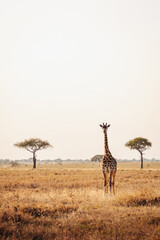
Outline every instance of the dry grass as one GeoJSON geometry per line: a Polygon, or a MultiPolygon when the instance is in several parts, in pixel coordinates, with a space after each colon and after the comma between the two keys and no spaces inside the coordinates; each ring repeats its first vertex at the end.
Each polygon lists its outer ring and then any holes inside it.
{"type": "Polygon", "coordinates": [[[61,240],[70,239],[93,239],[91,240],[104,239],[122,239],[126,240],[135,239],[139,240],[144,239],[150,239],[155,240],[160,238],[160,163],[146,163],[143,170],[139,169],[140,163],[119,163],[116,179],[116,198],[112,198],[103,199],[103,178],[101,170],[98,164],[81,164],[45,165],[38,165],[36,170],[32,170],[32,166],[18,166],[14,167],[8,166],[1,166],[0,177],[0,239],[31,239],[36,240],[47,239],[57,239],[61,240]]]}

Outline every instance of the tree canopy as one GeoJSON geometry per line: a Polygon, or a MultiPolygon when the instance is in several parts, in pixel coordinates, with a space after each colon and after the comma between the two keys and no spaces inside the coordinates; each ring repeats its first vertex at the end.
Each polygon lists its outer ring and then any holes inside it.
{"type": "Polygon", "coordinates": [[[136,138],[133,138],[135,139],[129,141],[124,145],[130,148],[131,150],[134,149],[139,150],[137,151],[142,152],[146,150],[152,146],[152,144],[148,139],[140,137],[136,138]]]}
{"type": "Polygon", "coordinates": [[[32,153],[37,151],[40,150],[45,149],[49,147],[52,147],[48,141],[42,141],[41,139],[37,138],[31,138],[27,140],[25,140],[22,142],[15,143],[14,146],[21,148],[25,148],[28,151],[32,152],[32,153]]]}

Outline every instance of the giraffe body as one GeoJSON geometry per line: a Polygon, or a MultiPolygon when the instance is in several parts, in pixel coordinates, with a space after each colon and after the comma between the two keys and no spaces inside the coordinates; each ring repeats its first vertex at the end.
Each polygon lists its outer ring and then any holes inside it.
{"type": "Polygon", "coordinates": [[[104,146],[105,152],[102,158],[101,162],[103,175],[104,175],[104,195],[106,198],[106,192],[108,192],[108,184],[110,187],[110,195],[112,195],[112,190],[114,195],[115,193],[115,187],[114,189],[115,183],[115,179],[117,168],[117,162],[109,150],[108,143],[107,134],[107,130],[110,125],[104,124],[103,122],[103,124],[99,126],[102,128],[104,135],[104,146]]]}

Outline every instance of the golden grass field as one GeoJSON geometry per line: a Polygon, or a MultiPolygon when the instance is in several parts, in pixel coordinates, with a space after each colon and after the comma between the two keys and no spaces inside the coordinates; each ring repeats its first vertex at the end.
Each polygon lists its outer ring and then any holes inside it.
{"type": "Polygon", "coordinates": [[[100,164],[84,163],[64,164],[60,165],[56,164],[41,165],[37,165],[37,169],[32,170],[32,165],[22,165],[15,167],[8,165],[4,166],[0,166],[0,239],[40,240],[44,239],[48,240],[53,239],[63,240],[68,239],[77,239],[96,240],[100,239],[113,240],[126,240],[135,239],[139,240],[150,239],[155,240],[160,238],[160,163],[154,163],[146,162],[142,171],[140,168],[140,163],[119,163],[116,178],[116,194],[115,198],[103,198],[103,177],[100,164]]]}

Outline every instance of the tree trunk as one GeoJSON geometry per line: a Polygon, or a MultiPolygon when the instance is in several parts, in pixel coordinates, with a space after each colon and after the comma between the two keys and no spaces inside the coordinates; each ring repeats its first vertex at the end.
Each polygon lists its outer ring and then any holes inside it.
{"type": "Polygon", "coordinates": [[[141,156],[141,169],[143,169],[143,154],[144,153],[140,152],[141,156]]]}
{"type": "Polygon", "coordinates": [[[34,151],[33,154],[33,168],[36,168],[36,156],[34,151]]]}

